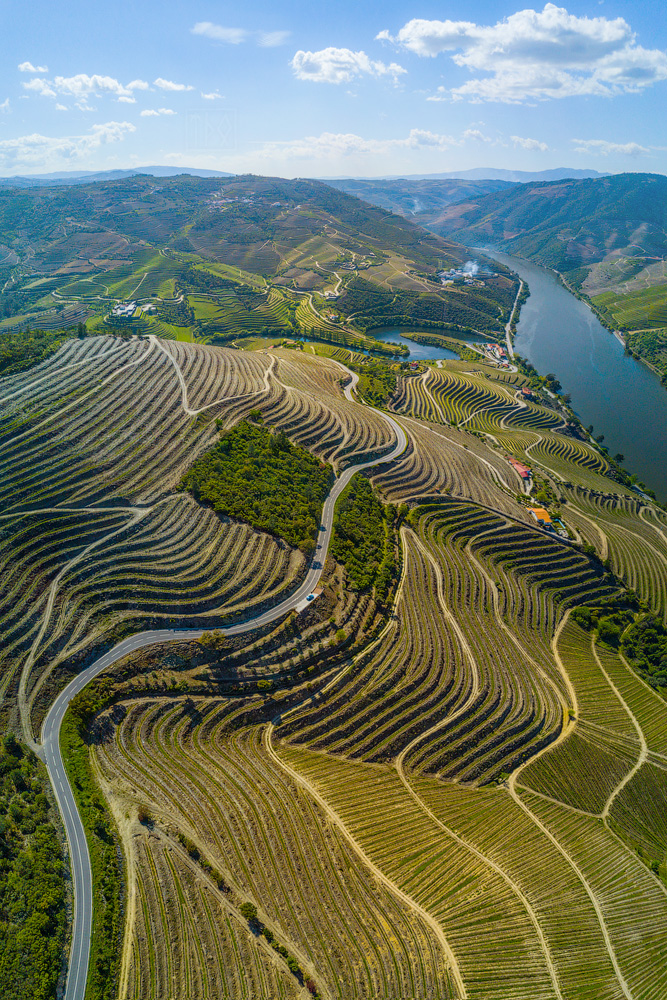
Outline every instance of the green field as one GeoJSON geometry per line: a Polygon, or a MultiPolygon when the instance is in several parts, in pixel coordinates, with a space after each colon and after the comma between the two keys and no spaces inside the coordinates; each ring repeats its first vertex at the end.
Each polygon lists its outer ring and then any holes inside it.
{"type": "Polygon", "coordinates": [[[595,296],[592,300],[595,305],[605,316],[609,317],[615,328],[625,331],[644,330],[667,326],[667,285],[660,285],[626,294],[619,294],[610,291],[595,296]]]}

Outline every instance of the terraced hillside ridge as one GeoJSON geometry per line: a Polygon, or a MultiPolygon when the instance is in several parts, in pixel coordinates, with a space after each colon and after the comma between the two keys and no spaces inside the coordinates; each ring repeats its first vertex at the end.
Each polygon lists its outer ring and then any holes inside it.
{"type": "Polygon", "coordinates": [[[492,245],[557,270],[573,292],[588,299],[607,328],[621,332],[629,350],[647,362],[663,377],[667,371],[667,233],[665,211],[666,180],[661,174],[629,173],[614,176],[523,185],[469,199],[444,209],[438,218],[427,223],[434,231],[475,245],[492,245]]]}
{"type": "Polygon", "coordinates": [[[387,368],[393,388],[385,413],[364,403],[364,359],[341,349],[281,347],[260,337],[246,350],[149,337],[138,339],[104,336],[69,340],[41,364],[0,382],[2,487],[2,721],[39,748],[39,727],[57,690],[124,636],[159,628],[163,642],[119,658],[85,690],[74,707],[87,726],[83,751],[115,824],[125,866],[125,921],[112,988],[119,997],[427,997],[515,1000],[660,1000],[667,991],[666,701],[659,680],[574,621],[573,608],[613,608],[630,599],[664,620],[667,523],[663,510],[626,489],[601,451],[572,435],[558,403],[520,399],[522,376],[473,361],[387,368]],[[244,427],[267,428],[341,473],[367,461],[378,463],[353,479],[338,517],[341,536],[321,570],[321,593],[259,629],[252,621],[294,593],[318,557],[202,505],[178,488],[187,470],[244,427]],[[387,569],[383,593],[350,553],[364,509],[374,521],[370,559],[387,569]],[[553,517],[557,531],[543,529],[530,511],[539,507],[553,517]]]}
{"type": "Polygon", "coordinates": [[[498,265],[467,285],[444,287],[439,273],[462,265],[469,255],[463,247],[424,230],[411,221],[315,181],[250,177],[180,177],[164,178],[132,177],[68,187],[3,188],[0,192],[0,244],[13,247],[8,263],[0,269],[0,331],[18,332],[30,327],[49,332],[86,325],[88,331],[152,335],[188,342],[232,342],[241,337],[306,335],[327,342],[399,355],[407,350],[372,339],[372,328],[398,322],[429,329],[446,321],[454,331],[462,328],[478,330],[481,336],[501,336],[516,294],[516,277],[498,265]]]}

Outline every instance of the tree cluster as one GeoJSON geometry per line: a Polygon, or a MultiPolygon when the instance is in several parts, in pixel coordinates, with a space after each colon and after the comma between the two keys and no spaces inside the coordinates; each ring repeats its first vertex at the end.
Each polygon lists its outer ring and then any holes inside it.
{"type": "Polygon", "coordinates": [[[369,481],[362,475],[356,474],[338,501],[334,522],[334,533],[331,545],[331,555],[345,567],[349,588],[358,591],[369,590],[374,587],[376,598],[380,604],[385,601],[396,572],[394,553],[394,526],[396,511],[393,505],[384,506],[377,497],[369,481]]]}
{"type": "Polygon", "coordinates": [[[221,438],[216,445],[193,464],[181,481],[182,488],[189,490],[199,502],[209,505],[218,513],[246,522],[255,528],[283,538],[291,545],[307,553],[313,550],[324,500],[330,488],[333,474],[330,466],[321,462],[305,450],[291,443],[283,431],[273,432],[267,428],[243,420],[221,438]]]}
{"type": "MultiPolygon", "coordinates": [[[[28,327],[25,331],[8,334],[0,337],[0,376],[4,376],[28,369],[43,361],[56,352],[63,342],[76,334],[81,335],[78,328],[54,331],[32,330],[28,327]]],[[[78,325],[83,328],[83,336],[85,336],[85,327],[82,323],[78,325]]]]}
{"type": "Polygon", "coordinates": [[[48,817],[48,801],[44,793],[43,780],[37,760],[9,734],[0,745],[0,993],[4,1000],[48,1000],[55,997],[65,938],[65,866],[56,832],[48,817]]]}
{"type": "Polygon", "coordinates": [[[572,610],[572,616],[577,623],[588,631],[594,631],[598,640],[622,652],[634,667],[653,688],[667,688],[667,629],[661,618],[651,611],[645,603],[638,601],[634,592],[630,591],[618,598],[610,600],[600,607],[584,606],[572,610]]]}

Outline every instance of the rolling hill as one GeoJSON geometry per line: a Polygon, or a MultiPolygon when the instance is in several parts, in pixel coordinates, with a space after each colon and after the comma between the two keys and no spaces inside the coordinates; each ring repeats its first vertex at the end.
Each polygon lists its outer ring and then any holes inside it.
{"type": "Polygon", "coordinates": [[[442,285],[440,271],[460,267],[470,255],[464,247],[422,229],[413,222],[316,181],[255,177],[201,178],[182,175],[174,178],[136,177],[67,187],[0,188],[0,331],[32,327],[55,329],[85,320],[91,330],[123,327],[134,333],[151,333],[183,339],[227,339],[260,333],[306,333],[337,342],[369,347],[367,331],[384,324],[474,330],[495,338],[502,330],[515,296],[516,282],[510,273],[494,265],[492,275],[455,287],[442,285]],[[136,302],[136,312],[109,318],[116,305],[136,302]]]}
{"type": "Polygon", "coordinates": [[[557,270],[575,291],[587,297],[606,325],[625,334],[628,348],[650,364],[664,378],[667,374],[667,176],[639,173],[514,187],[446,207],[440,217],[428,223],[434,230],[473,245],[492,245],[557,270]]]}
{"type": "Polygon", "coordinates": [[[423,225],[428,225],[433,218],[437,218],[445,207],[461,201],[468,201],[513,186],[510,182],[501,180],[429,179],[347,179],[326,181],[329,185],[394,213],[410,218],[423,225]]]}
{"type": "Polygon", "coordinates": [[[667,247],[667,176],[645,174],[623,174],[593,179],[569,180],[528,184],[470,199],[445,210],[437,223],[437,230],[450,234],[454,233],[465,242],[487,242],[563,271],[600,261],[613,252],[624,252],[639,241],[647,253],[664,252],[667,247]]]}
{"type": "Polygon", "coordinates": [[[242,349],[145,338],[91,336],[67,340],[50,359],[0,380],[1,505],[0,726],[16,734],[2,741],[0,786],[6,938],[0,972],[1,995],[26,1000],[38,968],[42,1000],[55,1000],[67,923],[83,911],[82,894],[65,903],[59,840],[47,817],[46,776],[31,753],[55,697],[70,683],[79,691],[64,719],[60,743],[91,856],[92,936],[86,995],[92,1000],[180,997],[467,1000],[662,1000],[667,990],[667,628],[667,516],[621,481],[600,447],[569,432],[569,413],[537,380],[478,361],[446,359],[439,365],[385,365],[394,382],[386,410],[372,407],[348,366],[371,367],[361,355],[319,343],[300,350],[265,341],[242,349]],[[331,549],[312,553],[319,594],[300,601],[310,546],[293,546],[316,526],[331,476],[324,462],[340,476],[360,471],[337,500],[331,549]],[[559,531],[540,528],[529,508],[545,505],[559,531]],[[107,667],[82,688],[84,668],[107,667]]]}

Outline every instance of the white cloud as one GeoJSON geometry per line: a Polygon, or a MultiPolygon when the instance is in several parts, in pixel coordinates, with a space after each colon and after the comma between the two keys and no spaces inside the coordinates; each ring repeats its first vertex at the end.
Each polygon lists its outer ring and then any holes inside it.
{"type": "Polygon", "coordinates": [[[491,137],[487,136],[478,129],[470,127],[463,132],[463,138],[466,140],[472,140],[487,143],[493,143],[494,141],[491,137]]]}
{"type": "Polygon", "coordinates": [[[364,75],[377,76],[391,75],[395,78],[407,71],[394,62],[387,66],[383,62],[371,60],[364,51],[354,51],[344,48],[329,47],[316,52],[298,50],[290,63],[297,79],[338,84],[351,82],[354,78],[364,75]]]}
{"type": "Polygon", "coordinates": [[[140,112],[140,116],[143,117],[168,116],[175,115],[177,112],[172,109],[166,108],[160,108],[156,109],[145,109],[140,112]]]}
{"type": "Polygon", "coordinates": [[[61,163],[76,163],[104,145],[121,141],[129,134],[136,131],[135,126],[128,122],[111,122],[94,125],[87,134],[75,136],[51,137],[35,133],[11,139],[0,141],[0,166],[4,169],[23,165],[40,167],[61,163]]]}
{"type": "Polygon", "coordinates": [[[205,21],[196,23],[191,30],[192,33],[229,44],[237,45],[245,41],[248,35],[247,29],[226,27],[212,22],[205,21]]]}
{"type": "Polygon", "coordinates": [[[191,85],[182,84],[178,83],[158,77],[154,82],[154,85],[163,90],[174,92],[179,91],[191,91],[195,88],[191,85]]]}
{"type": "Polygon", "coordinates": [[[207,100],[212,101],[220,99],[223,99],[223,95],[221,95],[218,91],[208,92],[210,93],[201,92],[201,98],[207,100]]]}
{"type": "Polygon", "coordinates": [[[413,19],[405,24],[394,37],[386,30],[376,36],[423,57],[435,57],[446,52],[458,67],[491,75],[473,78],[461,86],[450,88],[440,86],[431,100],[467,99],[473,102],[491,101],[513,103],[577,96],[607,96],[638,91],[660,80],[667,79],[667,54],[658,49],[645,49],[637,44],[635,34],[623,18],[579,17],[552,3],[547,3],[541,12],[529,9],[519,11],[494,25],[486,26],[467,21],[413,19]]]}
{"type": "Polygon", "coordinates": [[[93,95],[98,96],[111,96],[124,103],[134,103],[133,91],[139,89],[147,89],[148,85],[145,81],[135,80],[125,86],[115,78],[99,74],[78,74],[71,77],[56,76],[52,81],[41,77],[36,77],[22,84],[23,88],[45,97],[55,97],[59,95],[74,97],[79,101],[84,110],[88,110],[87,103],[87,98],[93,95]]]}
{"type": "Polygon", "coordinates": [[[6,98],[4,102],[0,103],[0,114],[6,115],[11,112],[10,102],[10,98],[6,98]]]}
{"type": "Polygon", "coordinates": [[[262,47],[276,47],[285,44],[292,33],[286,30],[262,31],[250,31],[244,28],[237,28],[224,26],[207,21],[197,23],[191,28],[191,33],[208,38],[215,41],[233,45],[239,45],[252,38],[256,39],[256,44],[262,47]]]}
{"type": "Polygon", "coordinates": [[[132,96],[127,95],[122,95],[117,98],[120,103],[135,104],[137,99],[132,96]]]}
{"type": "Polygon", "coordinates": [[[512,134],[511,139],[515,147],[522,148],[531,151],[539,151],[544,152],[549,149],[548,144],[533,138],[522,137],[512,134]]]}
{"type": "Polygon", "coordinates": [[[56,103],[55,108],[58,111],[66,111],[68,110],[67,106],[60,103],[56,103]]]}
{"type": "Polygon", "coordinates": [[[461,145],[462,141],[450,136],[419,129],[412,129],[406,137],[395,139],[367,139],[353,133],[337,133],[325,132],[317,136],[307,136],[299,139],[267,143],[257,152],[260,159],[310,159],[329,159],[360,154],[386,154],[400,150],[417,150],[423,148],[442,150],[461,145]]]}
{"type": "Polygon", "coordinates": [[[44,73],[48,72],[48,66],[34,66],[30,61],[24,61],[18,65],[18,69],[20,72],[39,73],[44,73]]]}
{"type": "Polygon", "coordinates": [[[607,156],[613,154],[620,154],[634,157],[650,153],[650,148],[641,145],[635,142],[618,143],[602,140],[591,140],[573,139],[571,140],[575,147],[575,152],[586,154],[597,154],[607,156]]]}
{"type": "Polygon", "coordinates": [[[292,32],[285,30],[276,30],[278,31],[264,32],[259,32],[257,44],[261,47],[277,47],[286,43],[292,32]]]}
{"type": "Polygon", "coordinates": [[[24,89],[30,91],[37,93],[41,96],[48,97],[56,97],[56,92],[48,81],[42,78],[35,78],[22,85],[24,89]]]}

